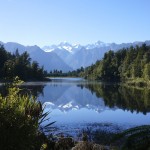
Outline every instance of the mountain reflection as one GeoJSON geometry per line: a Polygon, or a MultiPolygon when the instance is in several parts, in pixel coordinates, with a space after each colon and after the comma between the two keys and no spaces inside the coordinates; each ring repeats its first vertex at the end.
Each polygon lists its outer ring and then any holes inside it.
{"type": "Polygon", "coordinates": [[[43,103],[45,102],[53,109],[58,109],[62,111],[68,111],[74,109],[78,109],[85,108],[94,110],[98,112],[101,112],[107,109],[120,109],[129,111],[134,112],[141,112],[145,114],[150,111],[150,89],[144,88],[139,88],[127,87],[115,84],[105,84],[94,82],[76,82],[72,83],[72,82],[65,84],[67,83],[59,83],[55,82],[57,83],[51,83],[45,86],[43,90],[43,96],[41,95],[37,98],[40,99],[43,103]]]}
{"type": "MultiPolygon", "coordinates": [[[[106,85],[104,84],[88,84],[84,86],[85,87],[91,91],[91,93],[93,93],[97,95],[95,96],[102,98],[104,101],[105,105],[111,108],[117,107],[123,110],[128,110],[132,112],[136,111],[137,113],[139,112],[143,112],[143,114],[147,114],[145,113],[150,112],[150,89],[144,88],[140,88],[130,87],[113,84],[106,85]]],[[[83,88],[83,84],[82,86],[81,84],[81,88],[83,88]]]]}
{"type": "MultiPolygon", "coordinates": [[[[24,95],[29,94],[27,95],[33,96],[37,98],[41,95],[44,96],[44,93],[43,93],[45,85],[41,84],[39,85],[27,84],[23,84],[25,85],[21,85],[20,88],[21,89],[19,93],[19,94],[24,95]]],[[[2,96],[6,96],[8,93],[7,86],[3,85],[1,85],[0,88],[0,93],[2,96]]]]}
{"type": "MultiPolygon", "coordinates": [[[[34,83],[26,84],[20,88],[22,88],[21,92],[29,94],[34,96],[43,103],[45,103],[49,108],[54,109],[58,109],[62,111],[78,110],[79,109],[84,108],[88,109],[93,110],[100,113],[101,112],[109,109],[114,110],[119,109],[126,110],[132,112],[141,112],[144,114],[150,112],[150,89],[146,88],[139,88],[127,87],[115,84],[104,84],[96,82],[89,82],[85,81],[83,82],[69,82],[65,83],[61,82],[51,82],[39,84],[32,84],[34,83]]],[[[0,88],[1,93],[4,93],[4,89],[1,85],[0,88]]]]}

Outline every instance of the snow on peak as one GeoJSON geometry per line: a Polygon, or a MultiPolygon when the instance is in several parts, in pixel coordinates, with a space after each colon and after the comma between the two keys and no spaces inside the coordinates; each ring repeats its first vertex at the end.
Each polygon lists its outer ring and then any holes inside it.
{"type": "Polygon", "coordinates": [[[55,49],[53,48],[45,48],[44,51],[47,52],[51,52],[55,49]]]}
{"type": "Polygon", "coordinates": [[[66,50],[71,53],[73,48],[73,46],[69,43],[65,41],[66,42],[61,42],[58,46],[59,49],[63,49],[66,50]]]}
{"type": "Polygon", "coordinates": [[[101,41],[97,41],[97,42],[93,44],[89,44],[85,46],[87,50],[88,49],[92,49],[96,48],[105,47],[111,45],[109,43],[105,43],[101,41]]]}
{"type": "Polygon", "coordinates": [[[62,48],[70,52],[72,52],[72,47],[70,46],[62,46],[62,48]]]}
{"type": "Polygon", "coordinates": [[[54,48],[58,48],[54,45],[50,46],[44,46],[42,49],[46,52],[50,52],[54,50],[56,49],[54,48]]]}
{"type": "Polygon", "coordinates": [[[49,52],[53,51],[57,49],[61,50],[65,50],[69,52],[69,53],[73,53],[75,49],[76,50],[80,49],[83,47],[79,44],[71,44],[65,41],[66,42],[61,42],[60,44],[56,45],[48,46],[44,46],[43,49],[45,52],[49,52]]]}
{"type": "Polygon", "coordinates": [[[83,47],[85,47],[88,51],[88,49],[92,49],[96,48],[105,47],[110,45],[109,43],[105,43],[101,41],[98,41],[92,44],[89,44],[85,46],[83,46],[79,44],[71,44],[65,41],[63,42],[61,42],[61,43],[57,45],[47,46],[43,47],[43,50],[47,52],[50,52],[56,50],[54,49],[65,50],[69,52],[69,53],[73,53],[78,50],[79,50],[83,47]]]}

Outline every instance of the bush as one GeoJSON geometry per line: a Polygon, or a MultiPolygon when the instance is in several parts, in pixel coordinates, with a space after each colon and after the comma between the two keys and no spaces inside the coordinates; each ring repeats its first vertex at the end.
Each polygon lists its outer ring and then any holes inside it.
{"type": "Polygon", "coordinates": [[[126,130],[121,133],[117,134],[115,138],[114,139],[115,141],[119,140],[124,139],[123,142],[124,140],[122,147],[123,150],[149,150],[150,148],[150,125],[141,125],[143,126],[139,126],[131,128],[126,130]]]}
{"type": "Polygon", "coordinates": [[[14,81],[11,85],[8,86],[8,92],[7,96],[4,97],[0,95],[0,149],[7,150],[29,150],[40,149],[41,145],[43,144],[46,137],[44,134],[39,131],[39,120],[42,120],[42,117],[44,117],[42,106],[40,102],[36,101],[36,98],[33,97],[28,95],[20,95],[19,93],[20,89],[18,87],[22,82],[16,77],[14,81]]]}

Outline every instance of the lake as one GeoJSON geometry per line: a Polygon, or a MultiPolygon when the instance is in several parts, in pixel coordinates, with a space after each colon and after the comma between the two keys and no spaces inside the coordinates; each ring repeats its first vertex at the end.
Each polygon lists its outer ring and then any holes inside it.
{"type": "Polygon", "coordinates": [[[61,132],[65,132],[70,134],[73,130],[75,134],[77,131],[86,127],[93,127],[93,126],[97,127],[99,126],[104,128],[108,128],[112,130],[117,126],[125,129],[126,128],[133,126],[146,124],[150,124],[150,90],[146,88],[140,88],[126,87],[116,84],[106,84],[96,81],[88,81],[81,78],[50,78],[53,80],[50,82],[29,82],[25,83],[23,87],[24,91],[34,95],[40,101],[45,105],[45,111],[51,111],[49,116],[50,118],[49,122],[56,121],[55,125],[59,130],[61,132]]]}

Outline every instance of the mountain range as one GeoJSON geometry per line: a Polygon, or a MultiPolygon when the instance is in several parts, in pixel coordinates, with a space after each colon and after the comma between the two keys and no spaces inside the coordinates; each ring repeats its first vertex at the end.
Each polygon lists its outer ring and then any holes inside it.
{"type": "Polygon", "coordinates": [[[18,43],[12,42],[5,43],[1,42],[0,43],[0,44],[4,45],[5,49],[10,52],[13,53],[18,49],[20,53],[22,53],[26,51],[30,54],[31,59],[38,62],[40,66],[44,66],[44,69],[48,71],[53,71],[54,69],[61,70],[64,72],[71,71],[77,69],[81,67],[85,67],[89,66],[99,60],[103,58],[105,52],[112,50],[116,51],[123,48],[127,48],[131,46],[135,46],[137,45],[141,46],[144,42],[145,43],[150,46],[150,41],[141,42],[125,43],[120,44],[112,43],[106,43],[99,41],[97,41],[97,42],[93,44],[89,44],[84,46],[79,44],[75,44],[73,45],[69,43],[65,42],[63,42],[57,45],[45,46],[41,48],[40,47],[36,45],[32,46],[25,46],[18,43]]]}

